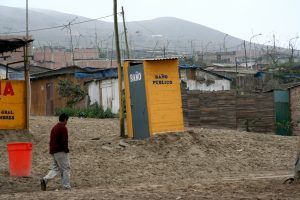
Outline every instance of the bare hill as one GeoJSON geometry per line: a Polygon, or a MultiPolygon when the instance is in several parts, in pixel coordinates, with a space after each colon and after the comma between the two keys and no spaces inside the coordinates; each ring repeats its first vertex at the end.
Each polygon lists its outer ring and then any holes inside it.
{"type": "MultiPolygon", "coordinates": [[[[160,49],[164,47],[170,51],[187,52],[205,50],[206,45],[210,49],[218,50],[224,46],[224,38],[226,34],[205,26],[187,21],[171,17],[156,18],[158,19],[139,21],[127,22],[130,44],[136,49],[146,49],[153,50],[160,49]]],[[[76,48],[82,46],[87,47],[95,46],[96,43],[104,48],[111,46],[113,30],[113,23],[98,20],[96,21],[74,25],[72,27],[73,43],[76,48]]],[[[29,29],[36,29],[59,26],[68,23],[76,18],[75,22],[79,22],[89,20],[88,18],[54,11],[35,9],[29,11],[29,29]]],[[[0,29],[2,34],[9,33],[15,34],[14,32],[25,30],[25,10],[21,8],[17,8],[0,6],[0,29]]],[[[35,40],[35,46],[52,45],[59,45],[69,47],[70,42],[69,29],[56,28],[48,30],[31,32],[35,40]]],[[[226,46],[227,48],[241,44],[241,39],[230,36],[226,38],[226,46]]],[[[120,24],[121,40],[122,38],[122,25],[120,24]]]]}

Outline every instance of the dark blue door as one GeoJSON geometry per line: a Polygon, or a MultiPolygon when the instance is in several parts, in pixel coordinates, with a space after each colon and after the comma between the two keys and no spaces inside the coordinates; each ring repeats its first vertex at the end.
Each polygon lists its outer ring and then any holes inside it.
{"type": "Polygon", "coordinates": [[[147,138],[150,136],[149,129],[148,114],[146,96],[145,86],[144,69],[142,64],[138,64],[136,65],[130,66],[128,70],[128,77],[130,89],[131,107],[132,116],[133,136],[134,139],[142,139],[147,138]]]}
{"type": "Polygon", "coordinates": [[[274,93],[275,105],[276,125],[276,133],[279,135],[291,135],[291,124],[290,113],[289,96],[289,92],[287,91],[279,90],[275,90],[274,93]]]}

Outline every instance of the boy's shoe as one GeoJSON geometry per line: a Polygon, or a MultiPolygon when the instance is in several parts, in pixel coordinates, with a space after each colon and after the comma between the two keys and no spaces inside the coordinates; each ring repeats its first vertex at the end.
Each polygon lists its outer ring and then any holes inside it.
{"type": "Polygon", "coordinates": [[[63,186],[62,189],[65,190],[71,190],[71,186],[63,186]]]}
{"type": "Polygon", "coordinates": [[[40,180],[41,189],[42,191],[46,191],[46,182],[42,177],[40,180]]]}

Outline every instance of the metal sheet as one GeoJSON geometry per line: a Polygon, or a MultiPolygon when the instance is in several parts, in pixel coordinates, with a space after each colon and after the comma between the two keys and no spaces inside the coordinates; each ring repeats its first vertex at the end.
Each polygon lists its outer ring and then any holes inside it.
{"type": "Polygon", "coordinates": [[[142,139],[150,137],[149,127],[148,112],[146,99],[145,82],[144,72],[143,65],[141,64],[137,64],[139,65],[130,66],[128,70],[128,78],[130,87],[131,105],[132,116],[133,134],[133,138],[136,139],[142,139]]]}

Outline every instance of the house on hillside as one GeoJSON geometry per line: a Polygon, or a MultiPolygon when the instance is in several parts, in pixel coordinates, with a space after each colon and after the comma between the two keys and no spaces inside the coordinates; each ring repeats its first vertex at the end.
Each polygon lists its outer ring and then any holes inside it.
{"type": "Polygon", "coordinates": [[[57,69],[61,67],[70,66],[74,65],[82,67],[88,67],[86,66],[97,68],[99,69],[110,68],[117,65],[117,62],[111,58],[109,60],[107,55],[112,55],[110,54],[105,55],[106,58],[100,55],[99,49],[95,48],[74,48],[73,55],[70,50],[63,47],[58,47],[46,46],[42,48],[35,48],[33,52],[33,63],[36,65],[46,67],[52,69],[57,69]]]}
{"type": "MultiPolygon", "coordinates": [[[[66,100],[60,97],[58,90],[59,82],[62,80],[67,80],[83,87],[83,82],[84,84],[85,79],[81,79],[76,77],[76,73],[83,72],[88,72],[88,71],[77,66],[69,66],[71,67],[66,67],[58,69],[35,74],[31,76],[31,115],[42,115],[40,116],[48,115],[54,115],[55,109],[65,107],[66,105],[66,100]]],[[[83,107],[86,105],[85,100],[83,100],[76,105],[78,107],[83,107]]]]}
{"type": "Polygon", "coordinates": [[[261,91],[268,90],[273,79],[273,74],[268,72],[247,68],[249,69],[238,67],[227,67],[214,66],[210,67],[207,67],[206,70],[230,78],[232,81],[232,89],[236,89],[243,92],[257,92],[261,91]]]}
{"type": "Polygon", "coordinates": [[[183,66],[178,67],[180,68],[180,79],[185,82],[188,89],[189,90],[210,91],[215,91],[230,90],[231,88],[231,79],[226,77],[204,69],[198,67],[181,65],[183,66]]]}
{"type": "Polygon", "coordinates": [[[92,104],[97,103],[97,104],[102,106],[104,110],[109,109],[111,109],[112,113],[118,113],[119,109],[119,104],[118,77],[117,70],[115,67],[112,71],[111,69],[102,70],[103,74],[103,77],[101,77],[88,81],[84,82],[87,88],[89,99],[89,103],[92,104]]]}

